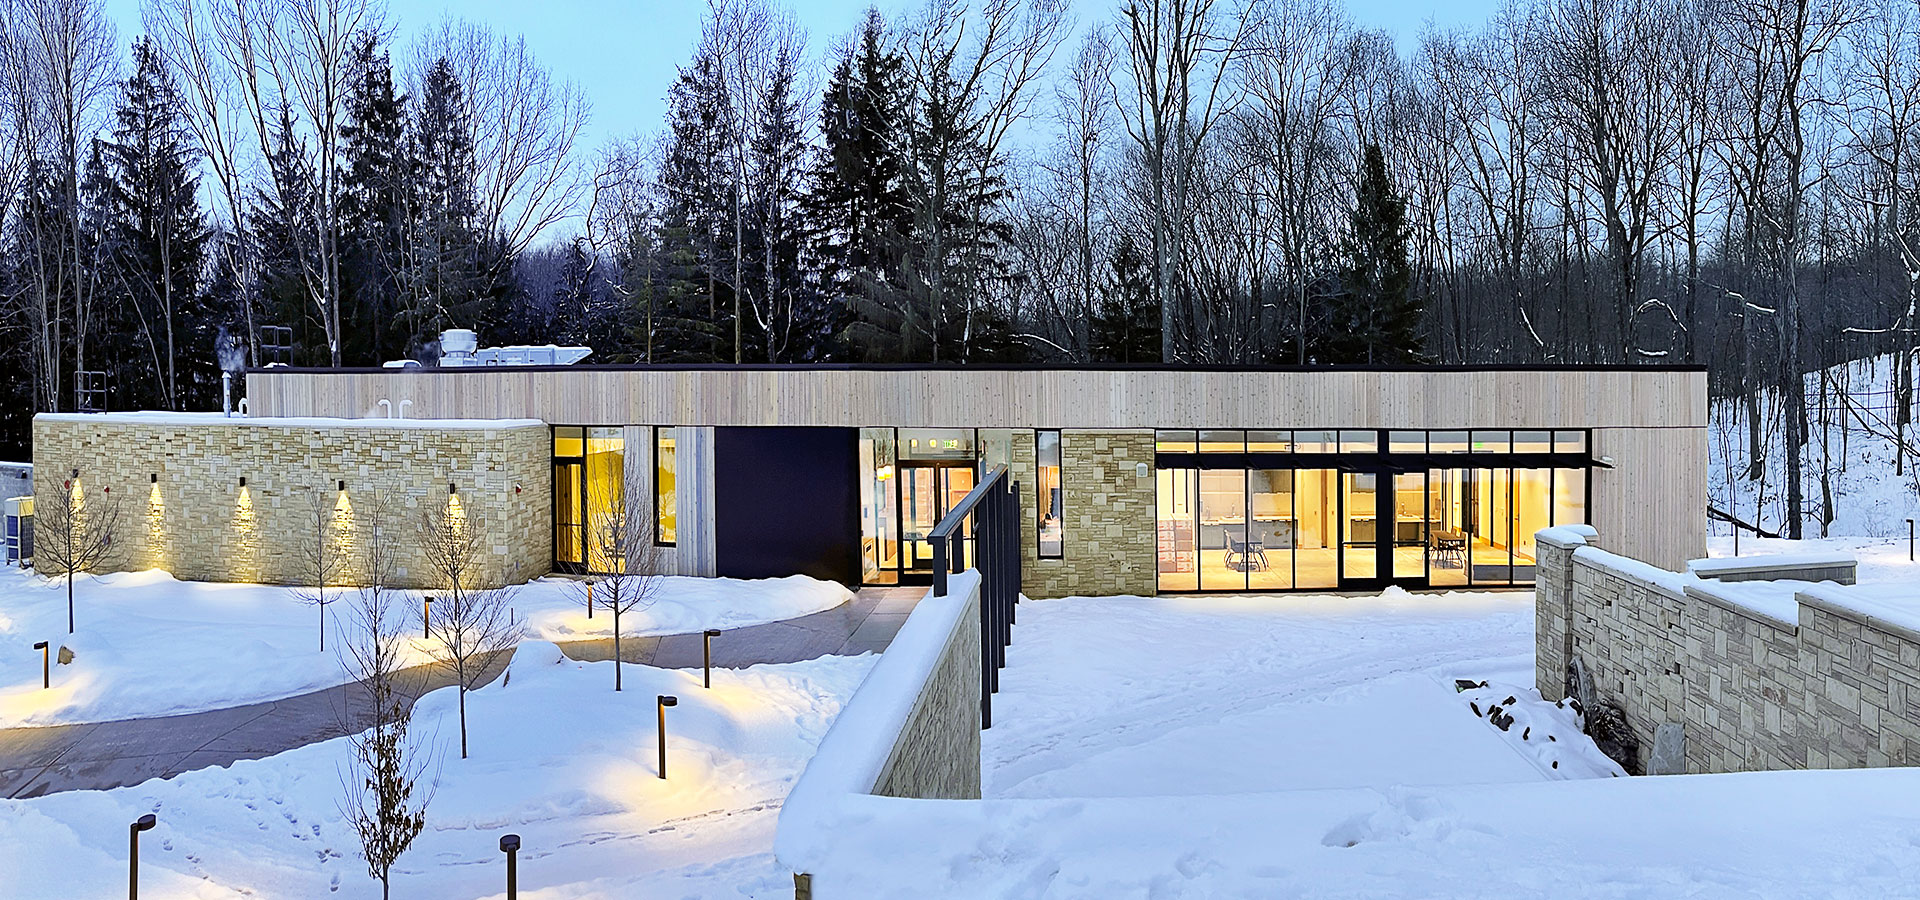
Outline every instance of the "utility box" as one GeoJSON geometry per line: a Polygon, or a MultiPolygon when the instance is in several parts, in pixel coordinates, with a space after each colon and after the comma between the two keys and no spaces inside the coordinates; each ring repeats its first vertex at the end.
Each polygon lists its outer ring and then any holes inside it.
{"type": "Polygon", "coordinates": [[[34,497],[22,496],[4,500],[4,535],[6,564],[25,567],[33,555],[33,529],[34,497]]]}

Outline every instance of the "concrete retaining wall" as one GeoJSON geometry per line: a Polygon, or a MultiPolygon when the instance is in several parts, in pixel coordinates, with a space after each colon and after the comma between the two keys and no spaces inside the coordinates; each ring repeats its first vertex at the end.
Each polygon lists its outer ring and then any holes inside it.
{"type": "MultiPolygon", "coordinates": [[[[34,419],[35,496],[39,510],[56,501],[78,468],[84,503],[99,503],[118,496],[120,518],[119,551],[99,572],[161,568],[184,580],[299,584],[312,580],[305,550],[317,539],[316,502],[326,511],[328,539],[338,553],[358,567],[357,547],[379,498],[396,553],[394,574],[402,587],[437,587],[414,543],[415,527],[430,504],[453,504],[489,537],[480,582],[513,583],[544,575],[552,564],[550,430],[532,421],[450,422],[374,420],[276,420],[176,414],[42,415],[34,419]]],[[[358,578],[351,567],[335,579],[344,585],[358,578]]]]}
{"type": "Polygon", "coordinates": [[[1655,731],[1664,722],[1684,725],[1686,771],[1690,773],[1920,764],[1920,632],[1900,615],[1876,616],[1872,594],[1835,584],[1783,584],[1775,593],[1792,592],[1792,602],[1757,602],[1752,594],[1608,553],[1563,528],[1540,532],[1536,619],[1536,683],[1545,698],[1562,698],[1568,659],[1580,658],[1600,700],[1620,705],[1639,744],[1642,769],[1651,762],[1655,731]]]}

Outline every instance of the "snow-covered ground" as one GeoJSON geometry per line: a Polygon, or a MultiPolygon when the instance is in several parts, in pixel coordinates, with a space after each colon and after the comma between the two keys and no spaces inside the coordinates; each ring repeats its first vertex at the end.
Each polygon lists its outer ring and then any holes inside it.
{"type": "Polygon", "coordinates": [[[1591,897],[1920,897],[1920,813],[1910,803],[1920,772],[1909,769],[1627,778],[1578,731],[1573,712],[1532,692],[1532,597],[1526,593],[1410,595],[1391,590],[1380,597],[1088,598],[1024,602],[984,745],[987,800],[975,803],[915,803],[853,797],[814,867],[816,898],[838,898],[1591,897]]]}
{"type": "Polygon", "coordinates": [[[994,704],[994,726],[983,735],[985,790],[989,797],[1101,797],[1231,793],[1404,784],[1435,785],[1532,781],[1592,773],[1597,752],[1569,718],[1556,744],[1568,761],[1557,768],[1511,746],[1507,734],[1472,714],[1454,679],[1491,680],[1533,700],[1533,595],[1524,592],[1412,594],[1397,589],[1376,597],[1286,596],[1171,598],[1077,598],[1023,602],[1017,632],[994,704]]]}
{"type": "MultiPolygon", "coordinates": [[[[1853,556],[1858,563],[1856,578],[1859,584],[1903,582],[1920,584],[1920,563],[1909,561],[1909,548],[1904,531],[1897,537],[1847,537],[1809,538],[1798,542],[1782,539],[1756,538],[1745,533],[1739,539],[1739,556],[1748,557],[1815,552],[1838,552],[1853,556]]],[[[1733,537],[1717,534],[1708,538],[1709,555],[1716,558],[1734,556],[1733,537]]]]}
{"type": "MultiPolygon", "coordinates": [[[[1887,439],[1893,419],[1893,356],[1882,356],[1839,366],[1806,376],[1810,437],[1803,454],[1803,489],[1806,507],[1805,535],[1906,536],[1906,518],[1920,517],[1920,469],[1910,454],[1902,473],[1895,474],[1893,443],[1887,439]],[[1823,474],[1831,490],[1831,522],[1822,530],[1823,474]]],[[[1747,410],[1740,400],[1715,401],[1710,410],[1709,447],[1709,498],[1715,506],[1770,531],[1785,533],[1785,466],[1783,421],[1779,402],[1772,392],[1761,394],[1762,445],[1767,448],[1764,479],[1750,480],[1745,477],[1752,458],[1747,410]]],[[[1732,534],[1727,522],[1710,521],[1710,531],[1718,537],[1732,534]]],[[[1908,445],[1920,445],[1920,430],[1910,426],[1905,434],[1908,445]]]]}
{"type": "MultiPolygon", "coordinates": [[[[712,690],[702,689],[699,673],[629,665],[623,693],[608,690],[610,664],[564,661],[551,643],[527,642],[518,651],[508,677],[468,696],[472,759],[460,760],[451,688],[428,695],[415,707],[413,731],[437,744],[439,784],[428,811],[428,826],[399,866],[394,897],[495,898],[503,892],[501,833],[521,834],[520,887],[529,900],[607,900],[634,897],[791,897],[792,881],[769,855],[775,816],[791,782],[876,657],[826,657],[805,662],[716,671],[712,690]],[[655,698],[675,694],[680,705],[668,711],[669,780],[656,777],[655,698]]],[[[378,884],[367,876],[356,838],[338,811],[348,750],[343,738],[256,760],[105,792],[71,792],[25,801],[0,801],[0,895],[13,900],[115,896],[125,886],[127,823],[148,812],[160,821],[142,840],[143,899],[379,897],[378,884]]]]}
{"type": "MultiPolygon", "coordinates": [[[[319,614],[285,587],[177,581],[160,570],[79,577],[75,582],[76,633],[68,635],[64,582],[5,567],[0,570],[0,728],[105,721],[186,713],[273,700],[349,681],[335,648],[350,625],[349,600],[329,605],[328,651],[319,650],[319,614]],[[73,650],[72,664],[53,666],[52,690],[41,689],[41,653],[30,648],[41,640],[73,650]]],[[[776,621],[832,608],[852,597],[842,585],[795,576],[766,581],[665,577],[651,606],[622,616],[622,632],[629,636],[691,632],[776,621]]],[[[544,578],[519,589],[513,601],[516,616],[529,621],[529,636],[557,641],[611,637],[611,616],[601,610],[589,621],[573,582],[544,578]]],[[[415,661],[429,660],[424,641],[410,650],[415,661]]]]}

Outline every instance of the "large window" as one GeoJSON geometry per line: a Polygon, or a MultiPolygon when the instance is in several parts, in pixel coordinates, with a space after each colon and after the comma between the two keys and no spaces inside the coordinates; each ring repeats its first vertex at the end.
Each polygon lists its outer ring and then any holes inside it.
{"type": "Polygon", "coordinates": [[[1385,582],[1434,587],[1525,584],[1535,579],[1534,534],[1544,526],[1585,521],[1589,442],[1585,431],[1511,430],[1192,430],[1164,430],[1156,434],[1158,578],[1161,591],[1371,588],[1385,582]]]}
{"type": "Polygon", "coordinates": [[[615,570],[621,561],[611,554],[617,553],[621,539],[614,526],[619,525],[626,513],[625,476],[623,428],[615,427],[555,426],[552,445],[553,481],[554,560],[557,569],[574,572],[603,572],[615,570]]]}
{"type": "Polygon", "coordinates": [[[654,451],[655,540],[659,545],[669,546],[677,544],[677,449],[676,429],[672,427],[655,428],[654,451]]]}
{"type": "Polygon", "coordinates": [[[1036,498],[1038,521],[1038,555],[1042,558],[1060,558],[1063,554],[1063,523],[1061,474],[1062,464],[1061,432],[1057,430],[1044,430],[1036,432],[1036,455],[1038,490],[1036,498]]]}

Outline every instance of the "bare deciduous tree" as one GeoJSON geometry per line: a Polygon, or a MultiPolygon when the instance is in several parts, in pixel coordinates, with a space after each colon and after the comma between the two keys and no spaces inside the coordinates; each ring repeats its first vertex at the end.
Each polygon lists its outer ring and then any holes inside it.
{"type": "Polygon", "coordinates": [[[513,620],[509,604],[515,592],[510,587],[488,583],[483,569],[487,546],[486,526],[476,512],[465,510],[456,503],[428,504],[421,514],[416,526],[417,548],[440,587],[425,605],[423,626],[437,661],[451,671],[457,686],[462,759],[468,756],[466,694],[483,683],[497,657],[513,649],[522,631],[513,620]]]}
{"type": "Polygon", "coordinates": [[[349,578],[353,512],[346,495],[317,484],[300,492],[301,518],[301,533],[295,549],[300,582],[291,592],[297,601],[316,607],[319,627],[319,651],[326,651],[326,625],[329,606],[340,599],[343,592],[337,589],[349,578]]]}
{"type": "Polygon", "coordinates": [[[352,603],[353,627],[350,639],[341,642],[341,663],[364,691],[369,721],[355,721],[350,738],[351,768],[341,773],[343,795],[340,812],[358,835],[369,874],[381,882],[384,897],[390,897],[392,868],[422,831],[436,783],[421,784],[431,764],[431,754],[410,733],[410,701],[418,686],[406,684],[404,625],[393,604],[405,595],[390,588],[393,565],[393,537],[387,530],[387,503],[376,495],[360,513],[360,583],[352,603]]]}
{"type": "Polygon", "coordinates": [[[86,489],[84,470],[75,469],[56,487],[49,476],[40,482],[35,501],[35,564],[39,571],[58,574],[65,579],[69,633],[75,632],[74,589],[74,575],[102,567],[118,558],[121,549],[116,543],[121,526],[121,497],[112,495],[110,487],[102,487],[90,498],[86,489]]]}
{"type": "Polygon", "coordinates": [[[653,517],[649,509],[630,510],[623,485],[616,484],[609,488],[594,488],[589,494],[585,541],[590,576],[580,582],[579,593],[590,614],[595,608],[612,613],[615,690],[622,691],[622,615],[653,604],[660,584],[662,554],[654,539],[653,517]]]}

